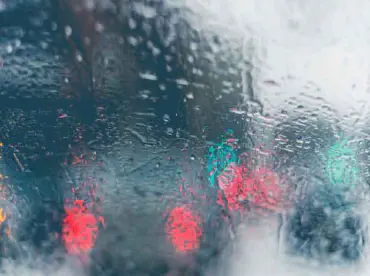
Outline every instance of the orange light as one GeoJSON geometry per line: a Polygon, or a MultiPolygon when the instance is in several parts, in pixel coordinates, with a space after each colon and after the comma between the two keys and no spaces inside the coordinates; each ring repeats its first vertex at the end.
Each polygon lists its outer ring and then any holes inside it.
{"type": "MultiPolygon", "coordinates": [[[[2,181],[8,177],[0,173],[0,199],[6,201],[8,201],[9,196],[9,192],[7,188],[2,181]]],[[[0,208],[0,225],[2,225],[7,219],[7,215],[5,210],[1,207],[0,208]]],[[[6,230],[7,228],[6,232],[7,236],[11,238],[11,229],[9,225],[7,225],[6,230]]],[[[0,147],[3,145],[0,141],[0,147]]]]}
{"type": "Polygon", "coordinates": [[[6,220],[6,216],[7,217],[5,213],[3,213],[3,208],[0,208],[0,223],[2,223],[6,220]]]}

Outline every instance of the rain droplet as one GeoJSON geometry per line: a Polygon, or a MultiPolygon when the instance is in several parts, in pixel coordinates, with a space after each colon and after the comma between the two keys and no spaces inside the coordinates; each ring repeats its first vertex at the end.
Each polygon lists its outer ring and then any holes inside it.
{"type": "Polygon", "coordinates": [[[72,28],[70,26],[66,26],[65,29],[65,34],[67,37],[71,36],[72,32],[72,28]]]}
{"type": "Polygon", "coordinates": [[[171,136],[175,133],[174,132],[173,128],[168,127],[166,130],[166,134],[171,136]]]}
{"type": "Polygon", "coordinates": [[[44,41],[42,41],[41,40],[40,45],[42,49],[47,49],[48,45],[48,43],[44,41]]]}
{"type": "Polygon", "coordinates": [[[185,96],[189,99],[194,99],[194,97],[193,93],[189,93],[185,96]]]}
{"type": "Polygon", "coordinates": [[[230,111],[230,112],[241,115],[241,114],[245,114],[246,112],[242,110],[239,110],[235,108],[231,108],[230,111]]]}
{"type": "Polygon", "coordinates": [[[54,22],[52,22],[51,27],[52,31],[56,31],[57,27],[57,24],[54,22]]]}
{"type": "Polygon", "coordinates": [[[77,61],[80,62],[84,59],[82,57],[81,54],[78,53],[76,56],[77,61]]]}
{"type": "Polygon", "coordinates": [[[177,84],[186,86],[190,84],[189,83],[187,80],[183,79],[177,79],[175,80],[177,84]]]}
{"type": "Polygon", "coordinates": [[[85,45],[88,45],[86,46],[90,45],[91,41],[89,37],[84,37],[84,41],[85,45]]]}
{"type": "Polygon", "coordinates": [[[128,42],[131,44],[129,45],[136,46],[138,44],[138,40],[134,37],[130,36],[129,38],[128,36],[128,42]]]}
{"type": "Polygon", "coordinates": [[[196,43],[192,42],[190,44],[191,51],[192,49],[194,51],[198,49],[196,48],[198,48],[196,43]]]}
{"type": "Polygon", "coordinates": [[[99,22],[98,21],[95,25],[95,30],[100,33],[104,31],[104,26],[99,22]]]}
{"type": "Polygon", "coordinates": [[[140,78],[148,80],[153,80],[153,81],[158,79],[159,78],[155,75],[151,73],[145,72],[147,73],[139,73],[140,78]]]}
{"type": "Polygon", "coordinates": [[[167,114],[166,113],[163,117],[164,122],[167,123],[170,121],[170,116],[167,114]]]}
{"type": "Polygon", "coordinates": [[[5,10],[6,8],[6,6],[4,2],[0,0],[0,12],[5,10]]]}
{"type": "Polygon", "coordinates": [[[165,91],[166,90],[166,86],[164,84],[160,84],[159,87],[162,91],[165,91]]]}
{"type": "Polygon", "coordinates": [[[129,18],[129,23],[128,21],[130,29],[135,29],[137,25],[135,20],[131,18],[129,18]]]}
{"type": "Polygon", "coordinates": [[[7,53],[10,53],[8,54],[12,53],[13,49],[14,48],[10,45],[7,45],[6,49],[7,53]]]}
{"type": "Polygon", "coordinates": [[[85,3],[85,5],[86,9],[91,11],[95,8],[95,4],[93,0],[86,0],[85,3]]]}
{"type": "Polygon", "coordinates": [[[17,48],[21,46],[21,42],[18,38],[16,41],[15,39],[15,45],[17,48]]]}

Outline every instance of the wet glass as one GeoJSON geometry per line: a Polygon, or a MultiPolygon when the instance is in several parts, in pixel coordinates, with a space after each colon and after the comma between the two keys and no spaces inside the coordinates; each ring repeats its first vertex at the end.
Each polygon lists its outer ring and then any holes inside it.
{"type": "Polygon", "coordinates": [[[369,22],[367,13],[370,1],[362,0],[356,5],[343,1],[285,1],[151,0],[0,0],[0,233],[1,275],[262,275],[368,275],[368,206],[369,156],[368,152],[369,22]]]}

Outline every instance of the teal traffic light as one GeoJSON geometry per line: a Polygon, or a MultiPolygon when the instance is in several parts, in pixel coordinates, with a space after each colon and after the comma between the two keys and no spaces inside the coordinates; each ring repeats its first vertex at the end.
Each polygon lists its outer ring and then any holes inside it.
{"type": "MultiPolygon", "coordinates": [[[[225,139],[223,136],[221,143],[213,143],[208,149],[208,153],[207,168],[208,176],[210,183],[211,188],[215,185],[216,177],[222,174],[226,167],[227,168],[229,164],[237,162],[237,155],[233,146],[229,139],[225,139]]],[[[233,135],[232,130],[228,130],[227,133],[229,135],[233,135]]],[[[231,140],[234,141],[234,139],[231,140]]]]}
{"type": "Polygon", "coordinates": [[[331,184],[338,186],[342,188],[350,188],[354,187],[357,183],[358,174],[358,170],[356,156],[355,152],[348,146],[348,139],[345,139],[333,145],[329,150],[327,156],[326,170],[328,178],[331,184]]]}

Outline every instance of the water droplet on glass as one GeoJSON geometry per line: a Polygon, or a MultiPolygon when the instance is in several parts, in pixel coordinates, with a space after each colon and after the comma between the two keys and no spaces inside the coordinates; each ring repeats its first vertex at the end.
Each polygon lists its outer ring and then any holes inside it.
{"type": "Polygon", "coordinates": [[[90,45],[91,41],[89,37],[84,37],[84,41],[85,45],[88,45],[86,46],[90,45]]]}
{"type": "Polygon", "coordinates": [[[6,6],[4,2],[2,1],[0,1],[0,12],[5,10],[6,8],[6,6]]]}
{"type": "Polygon", "coordinates": [[[40,45],[42,49],[47,49],[48,45],[48,43],[44,41],[42,41],[41,40],[40,45]]]}
{"type": "Polygon", "coordinates": [[[72,34],[72,28],[70,26],[66,26],[65,29],[65,34],[67,38],[71,36],[72,34]]]}
{"type": "Polygon", "coordinates": [[[57,29],[57,23],[53,22],[52,21],[51,26],[52,31],[56,31],[57,29]]]}
{"type": "Polygon", "coordinates": [[[136,46],[138,44],[138,40],[134,37],[130,36],[129,38],[128,36],[128,41],[132,46],[136,46]]]}
{"type": "Polygon", "coordinates": [[[86,9],[91,11],[95,8],[95,4],[94,0],[85,0],[85,5],[86,9]]]}
{"type": "Polygon", "coordinates": [[[235,114],[242,115],[240,114],[245,114],[246,112],[247,111],[237,109],[235,108],[231,108],[230,111],[231,112],[235,114]]]}
{"type": "Polygon", "coordinates": [[[95,30],[100,33],[104,31],[104,26],[99,22],[98,21],[95,25],[95,30]]]}
{"type": "Polygon", "coordinates": [[[189,82],[187,80],[183,79],[177,79],[175,80],[177,84],[185,86],[189,85],[189,82]]]}
{"type": "Polygon", "coordinates": [[[148,80],[152,80],[154,81],[158,79],[159,78],[155,75],[151,73],[145,72],[147,73],[139,73],[140,78],[148,80]]]}
{"type": "Polygon", "coordinates": [[[193,93],[189,93],[185,96],[189,99],[194,99],[194,97],[193,93]]]}
{"type": "Polygon", "coordinates": [[[173,128],[170,128],[170,127],[166,129],[166,134],[171,136],[175,133],[174,132],[173,128]]]}
{"type": "Polygon", "coordinates": [[[137,25],[135,20],[131,18],[130,17],[128,24],[129,22],[129,25],[130,29],[135,29],[137,25]]]}
{"type": "Polygon", "coordinates": [[[196,43],[195,42],[191,42],[190,45],[191,50],[194,51],[198,49],[196,48],[198,48],[196,43]]]}
{"type": "Polygon", "coordinates": [[[76,56],[77,61],[80,62],[84,59],[82,57],[81,54],[78,53],[76,56]]]}
{"type": "Polygon", "coordinates": [[[21,46],[21,41],[18,39],[15,40],[15,45],[17,48],[21,46]]]}
{"type": "Polygon", "coordinates": [[[170,116],[167,114],[166,113],[163,117],[164,122],[167,123],[170,121],[170,116]]]}
{"type": "Polygon", "coordinates": [[[6,49],[7,53],[10,53],[8,54],[12,53],[13,49],[14,48],[10,45],[7,45],[6,49]]]}

